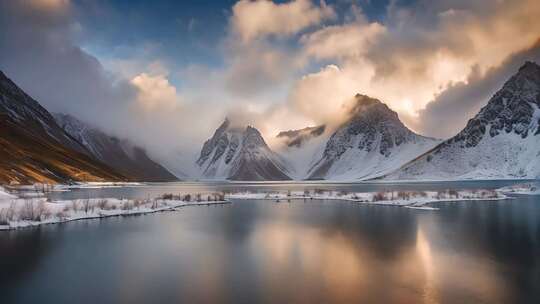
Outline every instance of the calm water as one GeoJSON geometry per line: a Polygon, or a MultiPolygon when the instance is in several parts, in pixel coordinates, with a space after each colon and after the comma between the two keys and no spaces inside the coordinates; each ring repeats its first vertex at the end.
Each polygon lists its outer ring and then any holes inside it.
{"type": "MultiPolygon", "coordinates": [[[[458,303],[540,303],[540,196],[520,196],[514,200],[490,202],[439,203],[441,210],[435,212],[383,206],[361,206],[345,202],[321,201],[278,203],[267,201],[234,201],[233,205],[183,208],[179,211],[145,216],[84,221],[25,230],[0,233],[0,303],[458,303]]],[[[64,197],[84,197],[89,195],[142,197],[159,195],[164,192],[212,191],[245,188],[269,190],[310,187],[344,190],[402,189],[495,188],[502,184],[491,182],[445,183],[385,185],[365,184],[288,184],[241,185],[161,184],[150,187],[83,190],[60,194],[64,197]]]]}

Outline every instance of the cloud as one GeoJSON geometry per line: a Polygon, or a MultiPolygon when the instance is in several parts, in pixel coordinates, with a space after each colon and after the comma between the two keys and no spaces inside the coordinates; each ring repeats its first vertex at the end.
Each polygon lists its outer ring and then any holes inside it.
{"type": "Polygon", "coordinates": [[[254,39],[271,35],[276,36],[285,36],[294,34],[310,26],[320,24],[323,20],[335,17],[335,13],[332,7],[326,5],[322,0],[320,6],[315,5],[309,0],[295,0],[285,3],[279,4],[266,0],[241,0],[234,5],[232,9],[233,13],[231,20],[234,31],[240,36],[240,40],[245,43],[249,42],[254,39]]]}
{"type": "MultiPolygon", "coordinates": [[[[168,71],[158,62],[140,65],[134,64],[122,74],[115,74],[105,70],[98,60],[77,45],[76,40],[78,26],[74,18],[73,5],[66,1],[0,1],[0,68],[22,88],[50,111],[68,113],[99,127],[111,135],[130,139],[137,144],[147,149],[151,156],[159,160],[165,160],[168,165],[177,168],[189,168],[204,139],[214,130],[208,122],[222,119],[226,110],[215,106],[210,103],[184,102],[182,95],[168,80],[168,71]],[[64,6],[55,5],[61,2],[64,6]],[[141,68],[146,70],[136,72],[141,68]],[[126,79],[127,75],[134,75],[126,79]]],[[[127,61],[120,64],[128,65],[127,61]]]]}
{"type": "Polygon", "coordinates": [[[289,53],[274,46],[270,46],[261,42],[257,42],[232,50],[234,54],[230,56],[227,69],[225,72],[225,86],[228,91],[237,96],[244,97],[251,97],[265,92],[290,80],[291,74],[295,69],[290,67],[295,65],[295,57],[289,53]]]}
{"type": "Polygon", "coordinates": [[[357,15],[354,22],[342,25],[337,25],[325,27],[315,32],[306,34],[302,36],[300,41],[303,46],[305,56],[314,58],[318,60],[331,59],[341,59],[365,56],[367,51],[373,46],[374,42],[378,40],[380,36],[385,34],[386,30],[385,26],[377,22],[368,23],[362,15],[357,15]]]}
{"type": "Polygon", "coordinates": [[[144,73],[142,73],[132,79],[131,83],[138,88],[138,93],[137,98],[141,104],[143,106],[147,108],[164,107],[168,109],[173,109],[182,102],[177,93],[176,88],[170,84],[165,75],[151,75],[144,73]]]}
{"type": "Polygon", "coordinates": [[[495,92],[499,90],[508,79],[517,72],[520,66],[526,61],[534,61],[540,64],[540,41],[530,49],[516,53],[503,62],[500,66],[490,69],[485,73],[481,73],[478,68],[474,68],[466,81],[457,83],[451,85],[440,94],[423,109],[419,113],[419,117],[412,122],[417,130],[428,135],[443,138],[447,138],[454,135],[458,132],[465,126],[467,121],[475,115],[487,102],[495,92]]]}
{"type": "Polygon", "coordinates": [[[328,65],[318,72],[306,75],[295,84],[289,97],[290,106],[310,119],[316,124],[326,124],[340,121],[343,117],[344,104],[355,95],[356,81],[351,77],[347,77],[339,67],[335,65],[328,65]]]}
{"type": "MultiPolygon", "coordinates": [[[[540,35],[540,2],[531,0],[499,1],[480,0],[476,1],[421,1],[405,7],[392,2],[389,6],[383,23],[370,21],[357,9],[354,19],[303,34],[301,41],[303,61],[313,61],[325,64],[332,62],[340,69],[331,71],[326,68],[310,73],[298,80],[290,95],[292,104],[300,107],[303,113],[310,111],[312,119],[319,120],[321,115],[309,109],[311,103],[318,109],[324,102],[318,102],[319,97],[329,98],[325,104],[341,104],[345,92],[357,92],[379,98],[399,113],[409,126],[424,132],[430,129],[422,126],[423,115],[419,116],[420,111],[437,96],[458,83],[479,81],[475,74],[483,75],[491,69],[499,67],[509,55],[529,47],[540,35]],[[333,93],[316,93],[321,86],[333,93]],[[316,85],[309,85],[319,78],[325,78],[316,85]]],[[[455,111],[465,116],[470,112],[461,112],[457,100],[455,111]]],[[[447,134],[441,128],[441,132],[431,130],[429,134],[447,134]]]]}
{"type": "MultiPolygon", "coordinates": [[[[282,2],[241,0],[233,6],[225,36],[215,46],[220,62],[215,65],[200,63],[173,70],[167,62],[155,57],[163,47],[150,41],[127,58],[107,57],[103,64],[82,47],[85,30],[76,18],[82,16],[77,4],[64,0],[28,0],[24,1],[0,1],[0,68],[25,90],[51,111],[69,113],[99,126],[111,134],[129,138],[150,150],[151,154],[177,167],[192,163],[202,144],[227,115],[239,121],[257,126],[269,141],[278,131],[323,123],[334,124],[344,117],[344,105],[358,92],[381,99],[397,112],[407,125],[428,135],[447,136],[461,128],[527,56],[519,55],[537,40],[540,32],[540,2],[532,0],[497,1],[485,0],[469,1],[464,0],[418,1],[405,6],[391,0],[385,16],[378,21],[370,20],[353,4],[348,12],[337,12],[336,8],[347,6],[344,2],[332,6],[307,0],[282,2]]],[[[196,19],[195,28],[201,29],[201,19],[196,19]]],[[[119,50],[117,46],[109,48],[111,55],[119,50]]],[[[97,46],[106,51],[109,46],[97,46]]]]}

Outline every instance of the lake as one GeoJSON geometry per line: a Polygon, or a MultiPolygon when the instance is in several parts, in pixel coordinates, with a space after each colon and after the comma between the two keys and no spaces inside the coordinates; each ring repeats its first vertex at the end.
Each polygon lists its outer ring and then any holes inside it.
{"type": "MultiPolygon", "coordinates": [[[[540,196],[516,196],[514,200],[438,203],[439,211],[430,211],[384,206],[366,206],[347,202],[315,200],[284,202],[245,200],[228,205],[184,208],[178,211],[151,215],[89,220],[0,233],[0,303],[300,303],[538,303],[540,298],[540,196]]],[[[153,184],[148,186],[99,189],[80,189],[69,192],[49,194],[54,198],[119,197],[139,198],[152,197],[168,192],[173,193],[251,190],[258,191],[321,189],[351,191],[462,189],[495,188],[515,183],[510,181],[479,181],[471,182],[382,184],[378,183],[185,183],[153,184]]]]}

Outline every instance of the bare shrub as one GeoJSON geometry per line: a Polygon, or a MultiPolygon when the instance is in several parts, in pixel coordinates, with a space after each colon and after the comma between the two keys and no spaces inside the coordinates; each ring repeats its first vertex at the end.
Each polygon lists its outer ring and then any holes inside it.
{"type": "Polygon", "coordinates": [[[16,202],[14,201],[13,200],[10,204],[9,208],[6,211],[6,215],[5,215],[7,220],[10,221],[10,222],[15,220],[16,214],[16,202]]]}
{"type": "Polygon", "coordinates": [[[161,198],[161,199],[166,200],[172,200],[174,197],[172,193],[166,193],[162,195],[161,198]]]}
{"type": "Polygon", "coordinates": [[[409,192],[403,191],[399,191],[397,194],[397,198],[400,199],[405,200],[409,200],[411,196],[411,193],[409,192]]]}
{"type": "Polygon", "coordinates": [[[99,209],[104,210],[108,210],[109,206],[108,205],[108,200],[104,199],[100,199],[99,201],[98,199],[97,205],[99,209]]]}
{"type": "Polygon", "coordinates": [[[37,205],[32,199],[26,199],[22,207],[19,211],[19,219],[29,221],[40,221],[44,219],[48,216],[50,216],[50,212],[46,206],[45,201],[41,200],[37,205]]]}
{"type": "Polygon", "coordinates": [[[132,210],[133,208],[133,204],[129,201],[125,201],[127,202],[124,202],[122,206],[122,210],[132,210]]]}
{"type": "Polygon", "coordinates": [[[6,208],[2,208],[4,209],[0,209],[0,225],[9,225],[9,224],[8,215],[7,217],[8,209],[6,208]]]}
{"type": "Polygon", "coordinates": [[[74,200],[72,201],[72,205],[71,207],[74,212],[77,212],[79,210],[80,206],[79,202],[78,200],[74,200]]]}
{"type": "Polygon", "coordinates": [[[225,201],[225,193],[218,193],[217,196],[217,200],[221,201],[225,201]]]}
{"type": "Polygon", "coordinates": [[[89,198],[82,200],[82,209],[87,215],[90,210],[91,204],[91,203],[89,198]]]}
{"type": "Polygon", "coordinates": [[[28,199],[26,199],[22,207],[19,211],[19,219],[22,220],[26,220],[31,221],[35,218],[34,211],[34,205],[32,200],[28,199]]]}
{"type": "Polygon", "coordinates": [[[190,202],[191,200],[192,199],[190,194],[186,194],[183,199],[183,201],[190,202]]]}
{"type": "Polygon", "coordinates": [[[196,200],[197,202],[201,202],[202,201],[201,196],[201,194],[197,194],[196,196],[196,200]]]}
{"type": "Polygon", "coordinates": [[[60,211],[55,214],[55,216],[61,221],[65,221],[68,217],[67,213],[63,211],[60,211]]]}
{"type": "Polygon", "coordinates": [[[373,195],[372,200],[373,202],[382,201],[386,199],[385,196],[386,195],[382,192],[378,192],[373,195]]]}

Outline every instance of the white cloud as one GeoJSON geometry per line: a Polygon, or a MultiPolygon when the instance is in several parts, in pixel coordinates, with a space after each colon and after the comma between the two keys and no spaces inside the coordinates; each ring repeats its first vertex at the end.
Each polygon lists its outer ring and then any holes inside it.
{"type": "Polygon", "coordinates": [[[326,5],[322,0],[320,6],[315,5],[309,0],[295,0],[285,3],[279,4],[266,0],[241,0],[233,6],[232,26],[235,31],[240,37],[242,42],[246,43],[254,39],[270,35],[289,35],[294,34],[310,26],[320,24],[323,20],[335,17],[335,13],[332,7],[326,5]]]}
{"type": "Polygon", "coordinates": [[[138,88],[138,94],[137,98],[142,106],[148,108],[163,107],[167,109],[173,109],[181,104],[181,99],[178,95],[175,87],[171,85],[165,75],[150,75],[146,73],[142,73],[132,79],[131,82],[134,86],[138,88]]]}
{"type": "Polygon", "coordinates": [[[312,33],[306,34],[302,37],[300,41],[303,45],[305,56],[309,56],[319,60],[326,59],[340,59],[363,56],[380,36],[384,34],[386,30],[385,26],[377,22],[369,23],[362,18],[360,18],[351,23],[340,25],[329,26],[312,33]]]}

